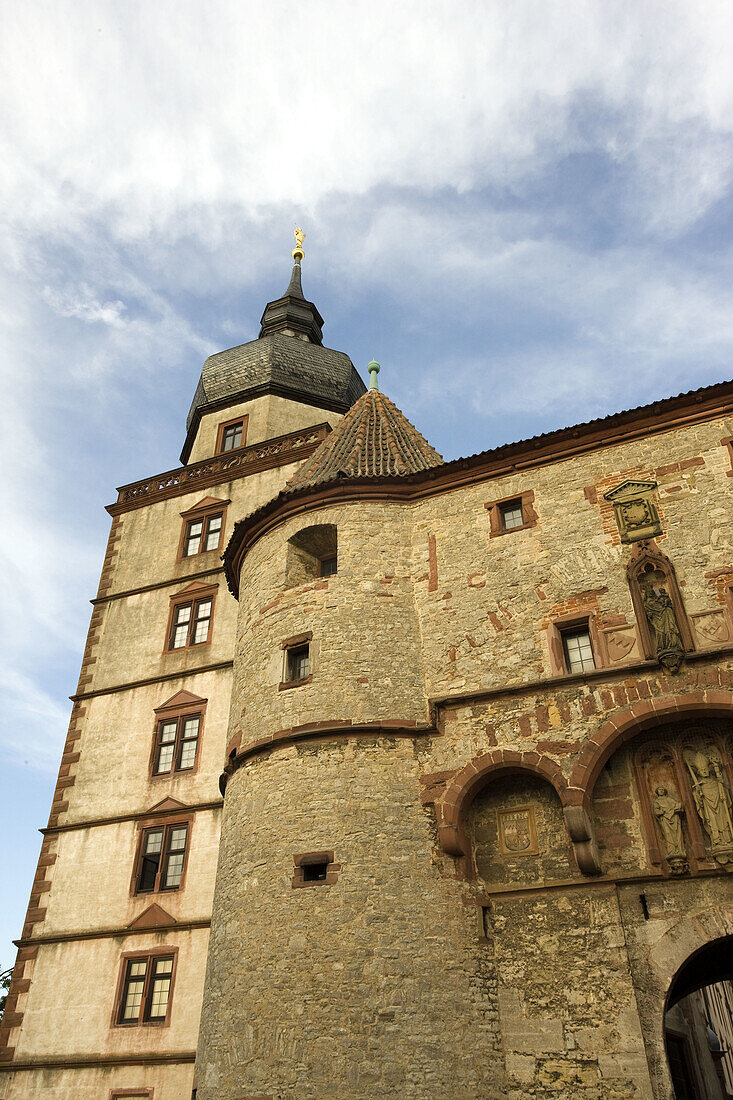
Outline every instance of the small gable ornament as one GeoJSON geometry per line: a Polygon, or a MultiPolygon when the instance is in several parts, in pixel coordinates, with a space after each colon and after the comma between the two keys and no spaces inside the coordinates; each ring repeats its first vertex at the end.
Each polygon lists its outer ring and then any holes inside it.
{"type": "Polygon", "coordinates": [[[626,480],[605,494],[604,498],[612,504],[622,543],[630,543],[654,537],[662,534],[662,528],[653,494],[657,487],[657,482],[626,480]]]}

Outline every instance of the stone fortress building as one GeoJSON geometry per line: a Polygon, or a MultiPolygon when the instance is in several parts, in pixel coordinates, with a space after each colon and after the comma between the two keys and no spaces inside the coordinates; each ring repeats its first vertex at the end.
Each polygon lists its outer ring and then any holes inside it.
{"type": "Polygon", "coordinates": [[[367,391],[347,355],[322,346],[322,318],[300,289],[300,241],[288,291],[265,308],[259,339],[207,359],[191,406],[180,468],[120,488],[59,774],[0,1034],[1,1100],[256,1100],[480,1100],[572,1097],[581,1100],[733,1096],[733,888],[733,549],[733,383],[725,383],[446,463],[381,391],[373,363],[367,391]]]}

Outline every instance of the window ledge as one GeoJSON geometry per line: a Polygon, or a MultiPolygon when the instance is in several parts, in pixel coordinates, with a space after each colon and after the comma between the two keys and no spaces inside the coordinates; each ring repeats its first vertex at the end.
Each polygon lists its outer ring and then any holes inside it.
{"type": "Polygon", "coordinates": [[[296,680],[280,682],[278,690],[281,691],[305,685],[311,682],[313,678],[312,673],[306,677],[296,680]]]}

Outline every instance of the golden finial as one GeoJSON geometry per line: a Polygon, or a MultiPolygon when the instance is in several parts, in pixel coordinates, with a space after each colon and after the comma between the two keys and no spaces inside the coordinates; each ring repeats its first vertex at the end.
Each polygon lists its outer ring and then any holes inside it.
{"type": "Polygon", "coordinates": [[[292,252],[293,259],[298,262],[304,258],[303,241],[306,235],[304,231],[299,227],[296,226],[294,232],[296,243],[296,247],[292,252]]]}

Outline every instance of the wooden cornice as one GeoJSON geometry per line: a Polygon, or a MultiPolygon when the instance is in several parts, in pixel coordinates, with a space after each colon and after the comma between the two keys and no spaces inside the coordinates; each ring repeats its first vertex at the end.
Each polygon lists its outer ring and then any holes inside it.
{"type": "Polygon", "coordinates": [[[224,555],[227,580],[233,595],[238,595],[238,579],[242,561],[248,550],[258,539],[290,518],[318,508],[357,501],[411,502],[497,478],[522,470],[528,470],[670,430],[733,413],[733,381],[729,381],[582,424],[555,431],[449,462],[416,474],[399,477],[338,479],[315,487],[283,492],[236,525],[224,555]]]}

